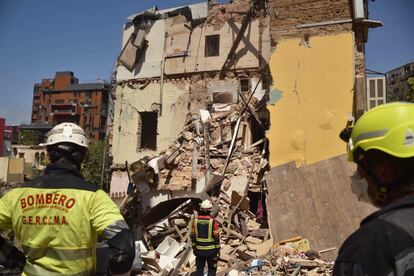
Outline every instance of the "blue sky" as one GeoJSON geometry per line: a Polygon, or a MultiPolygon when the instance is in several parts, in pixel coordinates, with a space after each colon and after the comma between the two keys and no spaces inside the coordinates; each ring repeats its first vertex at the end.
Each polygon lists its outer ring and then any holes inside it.
{"type": "MultiPolygon", "coordinates": [[[[52,78],[56,71],[72,70],[81,82],[93,82],[97,79],[108,79],[114,68],[115,60],[120,51],[122,26],[127,16],[156,5],[160,8],[165,8],[199,2],[201,0],[170,0],[166,1],[134,0],[0,0],[0,117],[6,117],[6,124],[19,124],[30,120],[33,84],[44,78],[52,78]]],[[[386,26],[370,31],[366,51],[367,68],[384,72],[414,60],[414,36],[412,30],[414,23],[414,0],[377,0],[370,3],[370,18],[383,21],[386,26]]]]}

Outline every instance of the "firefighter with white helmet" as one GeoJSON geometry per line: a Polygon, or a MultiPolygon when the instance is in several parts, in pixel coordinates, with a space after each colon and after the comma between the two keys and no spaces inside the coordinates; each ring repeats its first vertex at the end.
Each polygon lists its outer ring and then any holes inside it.
{"type": "Polygon", "coordinates": [[[118,208],[105,192],[101,190],[95,185],[86,182],[80,174],[80,168],[88,147],[88,143],[83,129],[73,123],[61,123],[53,128],[47,136],[46,146],[50,163],[46,168],[44,175],[26,183],[17,188],[12,190],[0,199],[0,229],[12,229],[20,242],[26,259],[23,271],[25,275],[94,275],[96,267],[96,255],[95,250],[97,238],[105,240],[110,250],[109,265],[111,274],[124,274],[129,272],[135,255],[133,237],[118,208]]]}
{"type": "Polygon", "coordinates": [[[392,103],[379,106],[368,111],[356,122],[355,126],[348,126],[339,136],[348,143],[349,159],[357,164],[357,170],[352,177],[352,189],[359,200],[369,203],[379,208],[377,212],[373,213],[362,221],[359,229],[354,232],[341,246],[334,268],[333,274],[337,276],[354,275],[414,275],[414,164],[414,103],[392,103]]]}
{"type": "Polygon", "coordinates": [[[209,200],[207,199],[201,202],[199,216],[195,218],[192,228],[192,245],[194,253],[196,257],[196,265],[197,269],[196,274],[198,276],[204,275],[204,270],[205,264],[207,261],[208,269],[208,276],[212,276],[216,275],[218,256],[219,258],[220,247],[219,226],[217,221],[210,215],[214,204],[209,200]]]}

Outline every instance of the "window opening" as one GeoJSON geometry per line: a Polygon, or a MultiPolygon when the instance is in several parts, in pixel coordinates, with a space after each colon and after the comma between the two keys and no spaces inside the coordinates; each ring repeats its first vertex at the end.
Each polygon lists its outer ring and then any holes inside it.
{"type": "Polygon", "coordinates": [[[240,84],[241,92],[248,92],[249,90],[249,79],[240,79],[240,84]]]}
{"type": "Polygon", "coordinates": [[[219,56],[219,49],[220,35],[210,35],[205,37],[205,57],[218,56],[219,56]]]}
{"type": "Polygon", "coordinates": [[[140,137],[141,135],[140,144],[140,148],[143,149],[147,149],[156,150],[157,132],[158,115],[157,112],[140,112],[141,124],[141,130],[140,137]]]}

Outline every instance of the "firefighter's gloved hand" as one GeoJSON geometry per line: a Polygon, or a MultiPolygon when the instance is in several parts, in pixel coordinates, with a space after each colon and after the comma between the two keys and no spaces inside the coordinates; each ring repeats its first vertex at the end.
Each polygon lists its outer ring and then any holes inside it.
{"type": "Polygon", "coordinates": [[[122,275],[130,271],[135,257],[135,244],[132,237],[132,233],[127,229],[123,229],[116,235],[111,239],[107,243],[110,248],[112,252],[111,256],[109,259],[109,265],[111,274],[116,275],[122,275]]]}
{"type": "Polygon", "coordinates": [[[7,256],[6,261],[2,264],[5,268],[10,269],[19,268],[23,269],[24,266],[26,262],[26,258],[24,254],[16,248],[14,247],[11,251],[7,256]]]}

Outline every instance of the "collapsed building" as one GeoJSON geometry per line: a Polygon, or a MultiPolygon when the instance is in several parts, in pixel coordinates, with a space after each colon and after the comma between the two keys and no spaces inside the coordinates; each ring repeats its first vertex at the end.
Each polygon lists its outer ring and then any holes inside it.
{"type": "MultiPolygon", "coordinates": [[[[124,27],[121,52],[117,60],[116,88],[113,94],[114,106],[110,138],[112,169],[110,196],[119,202],[130,223],[136,225],[136,232],[145,242],[144,251],[154,249],[165,258],[163,268],[150,257],[146,264],[160,273],[168,265],[175,273],[189,261],[188,225],[197,209],[197,202],[207,197],[216,203],[218,218],[225,230],[224,242],[233,248],[228,248],[227,268],[232,267],[230,259],[235,256],[245,261],[258,256],[257,247],[250,244],[266,244],[266,254],[277,242],[297,236],[305,237],[318,252],[338,247],[372,208],[356,203],[350,189],[349,178],[354,168],[346,162],[346,148],[337,136],[348,119],[360,116],[366,108],[364,45],[367,40],[369,27],[381,26],[381,22],[368,20],[368,1],[288,0],[251,1],[239,0],[224,4],[208,2],[163,10],[155,7],[129,17],[124,27]],[[165,246],[174,249],[172,253],[160,253],[165,246]]],[[[332,259],[336,253],[335,249],[323,257],[332,259]]]]}

